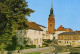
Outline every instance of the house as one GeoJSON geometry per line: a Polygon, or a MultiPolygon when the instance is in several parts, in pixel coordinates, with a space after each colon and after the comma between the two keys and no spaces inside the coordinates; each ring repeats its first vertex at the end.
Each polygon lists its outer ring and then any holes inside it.
{"type": "Polygon", "coordinates": [[[43,30],[42,35],[43,35],[42,38],[45,39],[46,39],[46,27],[38,24],[41,29],[43,30]]]}
{"type": "Polygon", "coordinates": [[[62,31],[71,32],[73,30],[69,28],[64,28],[62,25],[55,31],[62,31]]]}
{"type": "Polygon", "coordinates": [[[66,45],[67,46],[68,45],[76,47],[74,46],[80,46],[80,35],[76,32],[64,32],[60,34],[58,34],[58,45],[66,45]]]}
{"type": "Polygon", "coordinates": [[[31,45],[36,45],[36,47],[41,47],[42,46],[42,42],[43,38],[46,34],[46,27],[39,25],[34,22],[27,22],[26,24],[28,25],[29,29],[27,30],[17,30],[18,42],[20,45],[24,44],[23,43],[24,38],[27,42],[28,38],[29,40],[30,41],[26,44],[31,45]],[[22,38],[20,38],[21,36],[22,38]],[[21,39],[21,41],[19,40],[21,39]],[[20,43],[21,43],[22,44],[20,44],[20,43]]]}
{"type": "Polygon", "coordinates": [[[58,37],[58,34],[65,32],[71,32],[73,30],[69,28],[65,28],[61,25],[55,32],[55,34],[53,35],[57,41],[58,37]]]}

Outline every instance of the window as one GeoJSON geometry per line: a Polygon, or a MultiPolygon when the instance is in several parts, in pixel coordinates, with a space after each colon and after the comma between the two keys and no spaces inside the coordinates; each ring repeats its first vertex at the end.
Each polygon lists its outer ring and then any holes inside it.
{"type": "Polygon", "coordinates": [[[60,41],[62,39],[61,35],[60,37],[60,41]]]}
{"type": "Polygon", "coordinates": [[[42,35],[45,36],[45,34],[42,35]]]}
{"type": "Polygon", "coordinates": [[[40,37],[40,42],[41,44],[42,40],[40,37]]]}
{"type": "Polygon", "coordinates": [[[66,39],[66,36],[63,38],[66,39]]]}
{"type": "Polygon", "coordinates": [[[35,36],[36,34],[36,29],[34,32],[35,36]]]}
{"type": "Polygon", "coordinates": [[[39,30],[39,34],[40,36],[40,32],[39,30]]]}
{"type": "Polygon", "coordinates": [[[71,37],[72,41],[74,38],[72,35],[71,37]]]}
{"type": "Polygon", "coordinates": [[[66,36],[66,39],[68,39],[68,36],[66,36]]]}
{"type": "Polygon", "coordinates": [[[50,27],[52,27],[52,24],[50,24],[50,27]]]}
{"type": "Polygon", "coordinates": [[[68,45],[68,40],[67,43],[68,45]]]}
{"type": "Polygon", "coordinates": [[[68,36],[69,38],[70,40],[70,36],[68,36]]]}
{"type": "Polygon", "coordinates": [[[37,44],[39,40],[39,39],[38,37],[37,40],[37,44]]]}
{"type": "Polygon", "coordinates": [[[65,43],[66,45],[66,40],[65,43]]]}

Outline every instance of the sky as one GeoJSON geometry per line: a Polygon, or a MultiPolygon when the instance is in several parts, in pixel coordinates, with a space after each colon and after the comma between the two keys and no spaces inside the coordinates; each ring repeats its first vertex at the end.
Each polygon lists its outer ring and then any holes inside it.
{"type": "MultiPolygon", "coordinates": [[[[74,30],[74,31],[77,30],[79,31],[80,29],[80,0],[53,0],[53,6],[54,12],[53,10],[55,17],[54,15],[55,21],[55,29],[56,29],[61,25],[63,25],[63,27],[68,28],[70,28],[74,30]]],[[[42,25],[48,28],[48,20],[50,12],[51,6],[51,0],[26,0],[28,3],[28,7],[34,10],[35,12],[30,14],[32,15],[29,17],[27,17],[28,19],[29,20],[37,23],[38,24],[42,25]]]]}

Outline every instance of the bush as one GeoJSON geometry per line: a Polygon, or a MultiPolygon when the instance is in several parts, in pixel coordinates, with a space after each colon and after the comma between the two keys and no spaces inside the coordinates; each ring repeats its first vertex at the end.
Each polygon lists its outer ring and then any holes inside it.
{"type": "Polygon", "coordinates": [[[16,50],[20,50],[20,46],[18,46],[17,45],[16,50]]]}
{"type": "Polygon", "coordinates": [[[7,45],[5,49],[5,50],[10,51],[15,50],[15,47],[12,45],[7,45]]]}
{"type": "Polygon", "coordinates": [[[67,47],[73,47],[71,45],[67,45],[67,47]]]}
{"type": "Polygon", "coordinates": [[[36,48],[36,45],[26,45],[25,48],[36,48]]]}
{"type": "Polygon", "coordinates": [[[44,42],[49,43],[53,42],[50,40],[45,40],[44,42]]]}

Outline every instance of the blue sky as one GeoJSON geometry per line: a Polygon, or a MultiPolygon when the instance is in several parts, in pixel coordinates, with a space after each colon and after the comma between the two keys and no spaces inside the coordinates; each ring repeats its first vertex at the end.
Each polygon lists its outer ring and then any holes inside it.
{"type": "MultiPolygon", "coordinates": [[[[61,25],[63,25],[63,27],[68,28],[72,28],[74,30],[80,30],[80,0],[53,0],[53,6],[55,18],[55,29],[56,29],[61,25]]],[[[48,27],[48,19],[50,12],[51,4],[51,0],[26,0],[28,3],[28,7],[36,11],[30,15],[32,16],[26,18],[28,18],[28,20],[30,20],[37,23],[38,24],[48,27]]]]}

